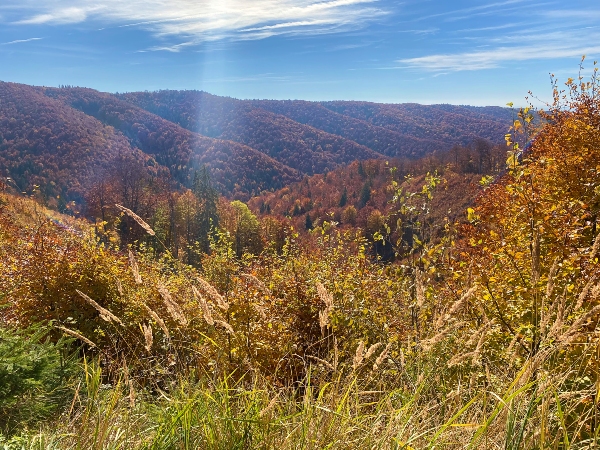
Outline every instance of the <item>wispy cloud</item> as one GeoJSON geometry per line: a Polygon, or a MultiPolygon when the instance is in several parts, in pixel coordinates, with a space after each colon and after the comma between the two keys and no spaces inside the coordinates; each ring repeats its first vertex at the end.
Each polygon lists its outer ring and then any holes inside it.
{"type": "Polygon", "coordinates": [[[260,39],[271,36],[285,34],[290,35],[332,33],[361,27],[366,23],[385,14],[385,10],[377,5],[377,0],[209,0],[20,0],[3,0],[0,10],[8,11],[15,18],[12,22],[23,25],[80,23],[93,20],[102,22],[106,26],[130,26],[144,28],[163,38],[172,37],[197,42],[224,39],[260,39]]]}
{"type": "Polygon", "coordinates": [[[372,45],[376,42],[374,41],[367,41],[369,42],[364,42],[347,44],[337,45],[327,49],[325,50],[331,52],[349,50],[355,50],[355,49],[367,47],[372,45]]]}
{"type": "Polygon", "coordinates": [[[520,27],[524,24],[521,22],[517,23],[512,23],[495,26],[472,28],[456,30],[456,33],[468,33],[484,31],[488,32],[490,31],[494,31],[519,27],[520,27]]]}
{"type": "Polygon", "coordinates": [[[546,17],[554,19],[560,19],[564,20],[566,18],[573,19],[577,19],[586,21],[593,20],[600,20],[600,10],[591,10],[587,9],[569,10],[562,9],[560,10],[552,10],[544,12],[543,15],[546,17]]]}
{"type": "Polygon", "coordinates": [[[0,45],[11,45],[20,43],[24,43],[41,40],[44,38],[35,37],[33,38],[24,39],[9,41],[11,42],[0,43],[0,45]]]}
{"type": "Polygon", "coordinates": [[[46,13],[36,15],[17,21],[17,24],[43,24],[47,23],[60,24],[76,23],[84,21],[88,17],[89,11],[84,8],[72,7],[62,8],[52,10],[46,13]]]}
{"type": "Polygon", "coordinates": [[[506,7],[512,5],[527,6],[527,2],[524,0],[507,0],[503,1],[497,2],[472,7],[455,9],[449,11],[421,16],[416,19],[418,21],[428,20],[438,18],[445,18],[448,20],[455,20],[456,18],[471,17],[480,13],[491,14],[497,11],[506,11],[506,7]]]}
{"type": "Polygon", "coordinates": [[[431,28],[421,29],[415,29],[399,30],[400,33],[409,33],[417,35],[423,35],[434,34],[440,31],[440,29],[435,27],[429,27],[431,28]]]}
{"type": "Polygon", "coordinates": [[[471,8],[467,10],[456,10],[449,13],[464,12],[470,13],[471,22],[476,23],[472,18],[483,12],[489,12],[491,8],[504,6],[503,13],[495,22],[490,22],[488,26],[474,27],[452,30],[450,35],[458,38],[445,40],[446,51],[437,50],[420,56],[406,57],[395,61],[403,68],[411,68],[438,73],[446,73],[499,68],[513,62],[534,61],[570,58],[579,58],[583,55],[595,56],[600,55],[600,27],[597,22],[600,12],[597,8],[591,8],[585,11],[557,10],[550,7],[554,2],[544,2],[545,8],[543,13],[533,16],[527,22],[511,20],[515,13],[511,9],[533,4],[517,0],[508,0],[503,2],[489,4],[484,7],[471,8]],[[457,50],[451,50],[453,45],[457,50]]]}
{"type": "Polygon", "coordinates": [[[600,54],[600,45],[563,46],[550,44],[513,47],[500,47],[488,50],[448,54],[439,54],[398,60],[398,62],[412,68],[421,69],[438,72],[448,72],[467,71],[497,68],[504,63],[520,61],[529,61],[545,59],[554,59],[576,57],[587,55],[600,54]]]}
{"type": "Polygon", "coordinates": [[[190,42],[185,42],[173,45],[163,46],[158,46],[152,47],[146,50],[139,51],[140,53],[150,51],[164,51],[172,53],[178,53],[188,47],[195,45],[195,41],[188,41],[190,42]]]}

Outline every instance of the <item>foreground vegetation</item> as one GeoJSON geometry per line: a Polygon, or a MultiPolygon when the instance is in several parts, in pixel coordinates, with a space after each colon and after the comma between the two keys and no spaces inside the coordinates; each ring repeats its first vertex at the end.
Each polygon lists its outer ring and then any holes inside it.
{"type": "Polygon", "coordinates": [[[366,240],[363,231],[324,221],[305,236],[287,227],[278,241],[267,239],[269,221],[260,222],[239,202],[232,202],[221,216],[221,230],[207,236],[210,252],[191,248],[185,257],[175,258],[154,228],[129,209],[121,206],[122,220],[132,221],[147,237],[126,248],[107,230],[95,231],[88,225],[42,208],[31,200],[4,194],[0,199],[0,382],[0,409],[1,445],[7,448],[157,448],[405,449],[430,448],[594,448],[598,443],[600,285],[598,215],[600,208],[600,101],[596,76],[589,82],[569,80],[565,92],[556,87],[554,104],[544,114],[545,124],[525,151],[517,145],[519,132],[533,135],[531,111],[521,110],[507,139],[510,145],[507,171],[496,178],[483,178],[484,191],[461,225],[441,224],[445,231],[436,241],[423,215],[442,183],[431,173],[416,191],[408,192],[392,182],[397,211],[381,217],[380,226],[366,240]],[[399,256],[395,264],[381,264],[376,245],[390,245],[399,256]],[[263,239],[259,253],[251,244],[241,245],[240,227],[263,239]]]}

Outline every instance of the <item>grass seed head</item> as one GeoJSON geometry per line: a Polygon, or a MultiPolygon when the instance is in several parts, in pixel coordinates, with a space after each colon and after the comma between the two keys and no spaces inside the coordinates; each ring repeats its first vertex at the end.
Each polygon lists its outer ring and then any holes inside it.
{"type": "Polygon", "coordinates": [[[329,325],[330,321],[330,316],[333,310],[334,306],[334,302],[333,295],[327,291],[327,289],[319,282],[317,282],[316,285],[318,295],[325,305],[325,309],[320,311],[319,312],[319,323],[321,330],[322,336],[325,337],[325,331],[329,325]]]}
{"type": "Polygon", "coordinates": [[[229,323],[226,322],[221,320],[215,320],[215,324],[217,324],[224,328],[228,334],[234,334],[235,332],[234,330],[229,323]]]}
{"type": "Polygon", "coordinates": [[[598,254],[598,252],[600,249],[600,232],[596,237],[593,244],[592,248],[590,252],[590,256],[589,257],[590,261],[593,261],[598,254]]]}
{"type": "Polygon", "coordinates": [[[334,371],[335,371],[335,367],[332,364],[325,360],[312,355],[309,355],[308,358],[309,359],[316,361],[316,362],[321,364],[328,368],[329,370],[334,371]]]}
{"type": "Polygon", "coordinates": [[[101,318],[107,322],[112,323],[110,322],[115,322],[123,326],[124,326],[123,322],[116,316],[113,313],[99,305],[98,303],[93,300],[88,296],[79,290],[75,290],[85,301],[96,309],[99,313],[101,318]]]}
{"type": "Polygon", "coordinates": [[[142,278],[141,277],[139,273],[139,269],[137,263],[137,262],[133,253],[130,249],[128,254],[130,266],[135,282],[139,285],[143,284],[142,278]]]}
{"type": "Polygon", "coordinates": [[[155,232],[154,231],[141,217],[136,214],[131,210],[119,204],[114,205],[120,210],[130,217],[140,225],[149,235],[154,236],[155,236],[155,232]]]}
{"type": "Polygon", "coordinates": [[[151,309],[150,307],[145,304],[143,304],[143,306],[146,310],[150,316],[159,326],[165,334],[166,338],[170,340],[170,334],[168,329],[165,323],[156,312],[151,309]]]}
{"type": "Polygon", "coordinates": [[[259,418],[263,418],[269,415],[273,410],[277,403],[280,394],[279,393],[272,399],[271,399],[268,405],[263,409],[259,412],[259,418]]]}
{"type": "Polygon", "coordinates": [[[142,324],[142,328],[144,336],[145,344],[145,348],[147,352],[150,352],[153,344],[153,335],[152,328],[150,324],[144,324],[146,323],[142,324]]]}
{"type": "Polygon", "coordinates": [[[357,370],[358,368],[362,363],[364,359],[365,345],[363,341],[360,341],[355,354],[353,361],[353,370],[357,370]]]}
{"type": "MultiPolygon", "coordinates": [[[[373,366],[373,371],[374,371],[378,370],[385,361],[389,354],[389,352],[392,346],[391,342],[386,345],[386,346],[376,360],[373,366]]],[[[402,359],[402,366],[404,367],[403,357],[403,353],[401,351],[402,359]]]]}
{"type": "Polygon", "coordinates": [[[261,291],[267,295],[272,297],[273,295],[270,289],[260,280],[255,276],[251,274],[242,274],[241,277],[242,278],[258,287],[261,291]]]}
{"type": "Polygon", "coordinates": [[[377,349],[383,345],[381,342],[379,342],[370,346],[365,354],[364,359],[367,360],[374,354],[377,349]]]}
{"type": "Polygon", "coordinates": [[[159,293],[167,310],[173,319],[179,323],[183,326],[187,326],[188,322],[183,311],[179,305],[173,300],[169,292],[165,286],[159,284],[158,289],[159,293]]]}
{"type": "Polygon", "coordinates": [[[97,346],[90,340],[81,334],[75,331],[62,326],[55,327],[61,330],[67,334],[80,340],[84,342],[90,346],[92,348],[96,348],[97,346]]]}
{"type": "Polygon", "coordinates": [[[201,277],[197,276],[196,279],[203,291],[216,303],[218,307],[224,311],[227,311],[229,308],[229,304],[221,294],[209,283],[201,277]]]}
{"type": "Polygon", "coordinates": [[[198,290],[195,286],[192,286],[192,290],[201,307],[203,314],[203,316],[208,325],[213,326],[214,324],[214,320],[211,313],[209,306],[206,300],[198,290]]]}
{"type": "Polygon", "coordinates": [[[333,308],[334,302],[333,295],[329,292],[327,290],[322,283],[318,282],[316,284],[317,292],[320,298],[326,306],[326,308],[331,309],[333,308]]]}

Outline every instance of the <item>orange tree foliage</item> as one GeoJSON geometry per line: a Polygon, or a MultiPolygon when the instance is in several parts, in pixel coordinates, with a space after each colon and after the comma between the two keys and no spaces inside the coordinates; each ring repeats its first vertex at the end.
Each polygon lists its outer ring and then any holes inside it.
{"type": "MultiPolygon", "coordinates": [[[[280,249],[270,244],[260,257],[243,252],[239,258],[234,243],[223,231],[213,244],[211,253],[202,258],[202,271],[195,270],[168,256],[158,258],[152,251],[118,252],[99,241],[87,224],[48,211],[30,200],[4,195],[0,212],[0,290],[5,308],[0,310],[2,321],[25,325],[34,322],[52,321],[58,332],[77,337],[87,353],[98,353],[112,374],[118,374],[123,363],[129,364],[132,372],[143,375],[142,379],[159,381],[181,370],[194,370],[198,373],[235,373],[240,377],[257,371],[284,385],[303,378],[313,358],[335,361],[351,361],[360,340],[366,344],[401,342],[404,328],[405,285],[403,281],[387,275],[386,267],[371,263],[365,252],[365,243],[359,234],[338,231],[335,227],[321,228],[308,243],[299,246],[297,234],[290,230],[280,249]]],[[[232,211],[248,215],[249,210],[231,204],[232,211]]],[[[271,234],[278,235],[281,224],[269,224],[271,234]]]]}
{"type": "Polygon", "coordinates": [[[213,180],[223,194],[239,198],[248,198],[251,194],[274,188],[278,188],[299,178],[296,171],[255,149],[229,140],[209,138],[193,132],[109,94],[82,88],[52,89],[48,88],[43,91],[48,96],[62,101],[124,134],[132,144],[156,160],[158,164],[167,168],[172,178],[182,184],[191,187],[194,171],[204,165],[210,168],[213,180]]]}
{"type": "Polygon", "coordinates": [[[383,217],[393,233],[386,233],[386,240],[395,244],[401,242],[410,243],[414,233],[423,241],[441,238],[444,223],[464,219],[464,210],[472,205],[477,194],[481,189],[479,182],[482,175],[497,174],[504,166],[506,150],[480,140],[469,147],[456,147],[446,153],[437,153],[415,161],[394,159],[390,161],[374,160],[356,162],[322,175],[314,175],[278,191],[266,193],[251,199],[248,203],[254,213],[264,216],[287,216],[297,229],[306,230],[307,215],[315,228],[324,222],[338,221],[343,228],[360,227],[370,239],[374,232],[381,232],[385,223],[373,230],[376,216],[383,217]],[[428,175],[437,172],[443,180],[427,206],[412,204],[427,183],[428,175]],[[422,230],[429,229],[425,234],[416,229],[422,230]],[[399,196],[398,189],[404,193],[399,196]],[[399,226],[398,218],[403,222],[399,226]]]}
{"type": "MultiPolygon", "coordinates": [[[[460,253],[453,274],[461,286],[451,294],[458,302],[450,309],[468,322],[469,333],[484,325],[489,337],[488,356],[495,355],[489,362],[499,357],[514,365],[552,348],[574,349],[572,343],[597,342],[593,330],[598,318],[599,290],[596,286],[600,279],[598,264],[600,241],[597,224],[600,205],[600,101],[596,68],[592,80],[588,82],[569,80],[565,91],[560,91],[555,83],[554,102],[542,116],[546,122],[524,152],[515,143],[507,161],[508,172],[489,186],[481,196],[476,208],[469,210],[470,224],[464,227],[466,238],[458,249],[460,253]],[[470,288],[475,291],[461,301],[457,298],[470,288]]],[[[522,110],[513,128],[514,132],[527,129],[531,121],[530,110],[522,110]]]]}

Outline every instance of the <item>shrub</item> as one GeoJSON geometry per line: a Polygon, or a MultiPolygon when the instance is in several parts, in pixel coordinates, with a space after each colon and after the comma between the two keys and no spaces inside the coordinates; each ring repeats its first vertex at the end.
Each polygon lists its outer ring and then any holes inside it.
{"type": "Polygon", "coordinates": [[[18,428],[30,425],[39,420],[47,418],[57,411],[71,398],[72,384],[70,383],[77,371],[76,361],[67,351],[68,340],[62,339],[56,342],[49,341],[49,327],[33,326],[23,329],[0,327],[0,432],[9,434],[18,428]]]}

